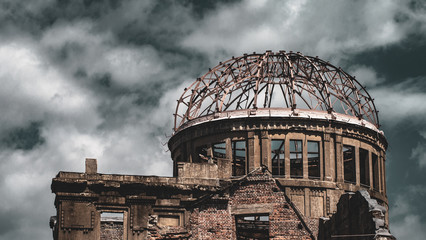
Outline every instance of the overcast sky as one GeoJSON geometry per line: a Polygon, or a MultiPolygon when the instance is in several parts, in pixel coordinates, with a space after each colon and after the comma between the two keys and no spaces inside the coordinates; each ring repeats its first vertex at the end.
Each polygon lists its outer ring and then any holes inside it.
{"type": "Polygon", "coordinates": [[[26,1],[0,0],[0,239],[15,240],[30,239],[43,240],[52,238],[48,224],[49,216],[55,215],[54,196],[50,190],[51,179],[60,171],[84,171],[84,158],[89,157],[97,158],[99,172],[168,176],[172,174],[170,155],[165,144],[172,131],[172,115],[178,98],[186,86],[221,61],[246,53],[285,50],[300,51],[306,55],[317,56],[341,67],[367,86],[368,91],[375,99],[382,127],[389,142],[387,157],[387,186],[390,205],[390,228],[392,233],[400,239],[422,240],[426,234],[426,113],[426,4],[423,0],[331,1],[282,1],[252,0],[230,1],[130,1],[108,0],[103,1],[75,0],[71,1],[37,0],[26,1]]]}

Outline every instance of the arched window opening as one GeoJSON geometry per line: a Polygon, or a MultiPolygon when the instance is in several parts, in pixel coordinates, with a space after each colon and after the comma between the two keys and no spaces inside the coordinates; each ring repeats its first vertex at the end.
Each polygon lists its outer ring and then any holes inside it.
{"type": "Polygon", "coordinates": [[[347,145],[343,145],[343,153],[344,173],[344,181],[352,183],[356,183],[356,175],[355,156],[355,148],[352,146],[347,145]]]}
{"type": "Polygon", "coordinates": [[[272,170],[272,174],[275,175],[279,175],[284,176],[285,174],[285,153],[284,149],[285,141],[283,140],[271,140],[271,150],[272,170]]]}
{"type": "Polygon", "coordinates": [[[302,140],[290,140],[290,176],[293,178],[302,178],[303,176],[303,155],[302,144],[302,140]]]}

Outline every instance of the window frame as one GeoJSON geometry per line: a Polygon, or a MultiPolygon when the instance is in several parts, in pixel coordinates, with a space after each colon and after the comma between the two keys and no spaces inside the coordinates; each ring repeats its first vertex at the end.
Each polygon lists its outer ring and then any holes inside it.
{"type": "Polygon", "coordinates": [[[304,146],[304,141],[300,139],[290,139],[289,144],[289,150],[290,170],[290,177],[293,178],[303,178],[304,176],[304,155],[303,151],[304,149],[303,144],[304,146]],[[292,170],[296,170],[299,169],[294,166],[296,160],[301,160],[299,161],[301,162],[296,164],[300,166],[298,173],[300,170],[300,175],[295,175],[292,170]],[[300,152],[299,150],[297,146],[298,145],[294,145],[296,150],[292,151],[292,142],[300,142],[300,152]],[[296,154],[296,158],[292,158],[292,154],[296,154]],[[300,153],[300,158],[298,157],[299,155],[300,153]]]}

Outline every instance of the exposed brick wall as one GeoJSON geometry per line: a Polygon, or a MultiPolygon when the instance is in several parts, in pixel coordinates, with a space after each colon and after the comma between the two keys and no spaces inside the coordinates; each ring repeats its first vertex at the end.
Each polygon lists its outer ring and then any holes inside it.
{"type": "MultiPolygon", "coordinates": [[[[235,226],[235,218],[231,210],[240,206],[258,205],[269,206],[272,212],[269,215],[269,235],[270,239],[311,239],[309,232],[304,227],[302,223],[291,206],[287,201],[283,192],[278,186],[268,173],[260,172],[250,176],[229,188],[227,192],[229,196],[228,204],[202,204],[193,210],[190,219],[190,226],[192,235],[192,239],[236,239],[235,226]]],[[[262,213],[257,209],[252,209],[254,213],[262,213]]],[[[250,213],[250,208],[243,213],[250,213]]]]}
{"type": "Polygon", "coordinates": [[[231,239],[235,238],[234,228],[235,222],[228,210],[227,206],[222,204],[206,204],[194,210],[191,215],[191,219],[192,239],[231,239]]]}
{"type": "Polygon", "coordinates": [[[108,222],[102,222],[101,225],[101,229],[100,233],[101,233],[100,239],[103,240],[122,240],[123,238],[123,225],[122,223],[108,222]]]}

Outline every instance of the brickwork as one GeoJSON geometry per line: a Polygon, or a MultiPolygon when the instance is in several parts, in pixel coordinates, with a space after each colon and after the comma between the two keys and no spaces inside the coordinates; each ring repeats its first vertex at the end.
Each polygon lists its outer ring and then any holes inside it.
{"type": "Polygon", "coordinates": [[[235,234],[234,229],[235,221],[232,217],[227,208],[228,207],[218,204],[208,204],[194,210],[191,215],[191,221],[192,239],[235,239],[235,234]]]}
{"type": "Polygon", "coordinates": [[[101,229],[101,233],[100,240],[123,240],[123,225],[121,221],[121,223],[109,222],[102,222],[100,227],[101,229]]]}
{"type": "Polygon", "coordinates": [[[191,219],[192,239],[236,239],[235,226],[235,215],[264,214],[269,215],[269,239],[311,239],[310,233],[307,230],[301,220],[292,207],[287,201],[284,193],[275,182],[269,173],[258,172],[243,179],[238,181],[227,190],[229,194],[229,201],[227,205],[209,204],[205,204],[201,207],[194,209],[191,215],[191,219]]]}

